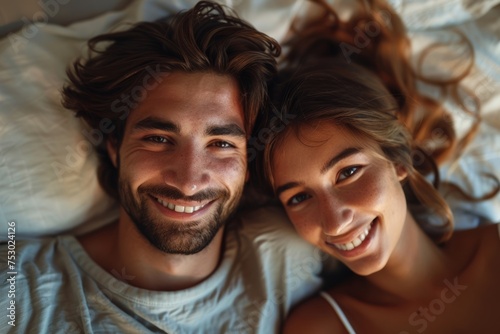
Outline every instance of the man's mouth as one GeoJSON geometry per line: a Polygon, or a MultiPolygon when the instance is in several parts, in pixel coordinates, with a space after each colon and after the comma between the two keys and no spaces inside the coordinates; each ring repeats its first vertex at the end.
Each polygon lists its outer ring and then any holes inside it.
{"type": "Polygon", "coordinates": [[[192,213],[197,211],[203,208],[206,205],[192,206],[188,206],[176,205],[172,203],[156,198],[157,201],[164,207],[176,212],[183,213],[192,213]]]}

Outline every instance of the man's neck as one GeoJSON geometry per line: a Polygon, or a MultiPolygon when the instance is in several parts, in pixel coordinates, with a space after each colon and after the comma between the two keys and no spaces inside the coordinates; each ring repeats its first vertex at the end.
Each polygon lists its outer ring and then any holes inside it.
{"type": "Polygon", "coordinates": [[[199,283],[208,277],[217,268],[221,254],[224,228],[219,231],[208,247],[196,254],[190,255],[167,254],[152,246],[149,242],[137,229],[133,223],[126,219],[120,219],[119,221],[79,238],[80,243],[94,261],[118,279],[133,286],[145,289],[159,291],[174,291],[188,288],[199,283]]]}

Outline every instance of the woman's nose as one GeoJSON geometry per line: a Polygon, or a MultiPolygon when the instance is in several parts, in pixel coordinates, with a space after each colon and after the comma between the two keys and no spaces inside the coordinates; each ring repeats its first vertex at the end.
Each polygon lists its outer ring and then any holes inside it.
{"type": "Polygon", "coordinates": [[[323,233],[333,236],[340,235],[349,230],[349,227],[353,221],[354,216],[354,212],[351,206],[349,206],[346,200],[334,195],[329,194],[322,199],[320,208],[321,214],[321,221],[323,233]]]}

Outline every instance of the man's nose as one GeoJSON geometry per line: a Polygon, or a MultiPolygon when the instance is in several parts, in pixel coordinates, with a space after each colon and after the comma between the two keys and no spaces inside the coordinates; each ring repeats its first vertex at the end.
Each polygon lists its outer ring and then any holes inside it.
{"type": "Polygon", "coordinates": [[[168,185],[176,188],[187,196],[192,195],[207,187],[210,181],[210,172],[209,167],[210,163],[209,158],[205,152],[191,144],[180,146],[173,154],[169,154],[167,161],[165,161],[165,168],[163,172],[163,176],[164,182],[168,185]]]}

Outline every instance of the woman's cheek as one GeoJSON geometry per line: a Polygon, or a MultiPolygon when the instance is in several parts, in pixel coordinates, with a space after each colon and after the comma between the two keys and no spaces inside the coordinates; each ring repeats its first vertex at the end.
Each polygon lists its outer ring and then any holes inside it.
{"type": "Polygon", "coordinates": [[[312,243],[317,243],[318,236],[317,235],[320,230],[319,226],[317,226],[313,223],[308,221],[308,220],[303,218],[296,214],[288,215],[297,232],[300,235],[306,240],[312,243]]]}

